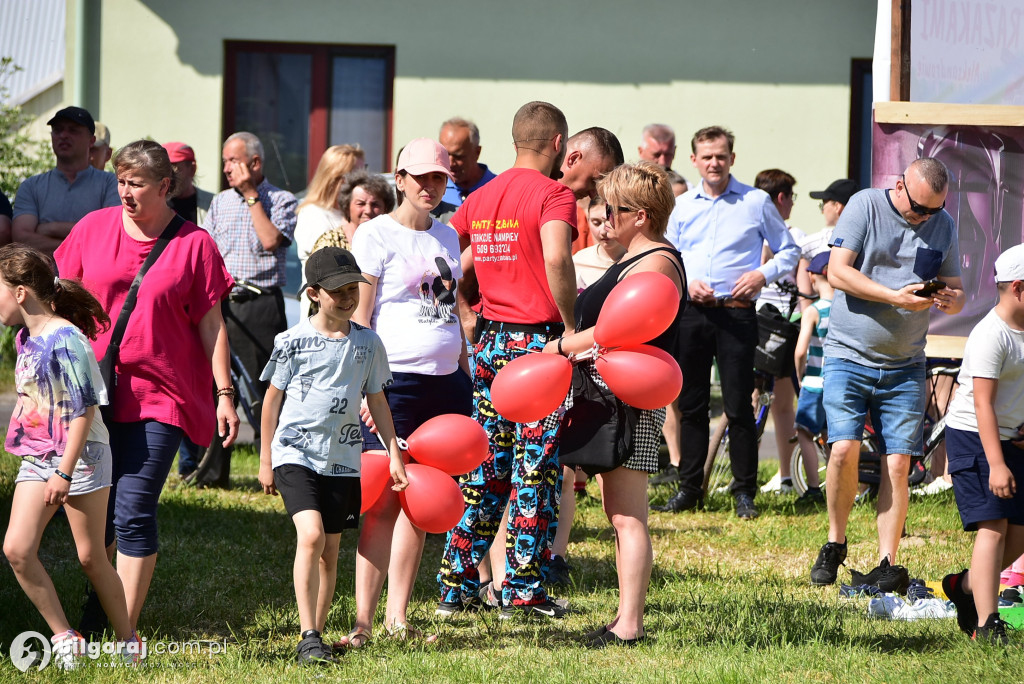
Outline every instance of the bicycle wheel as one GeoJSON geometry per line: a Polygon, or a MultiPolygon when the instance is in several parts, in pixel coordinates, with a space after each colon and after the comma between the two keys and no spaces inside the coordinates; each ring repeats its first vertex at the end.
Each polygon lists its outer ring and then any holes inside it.
{"type": "Polygon", "coordinates": [[[704,495],[712,494],[723,488],[727,488],[732,479],[731,462],[729,455],[728,420],[724,415],[720,419],[714,432],[709,441],[709,448],[704,467],[704,495]]]}
{"type": "MultiPolygon", "coordinates": [[[[798,442],[793,452],[791,459],[791,474],[795,491],[799,497],[804,494],[808,488],[808,482],[807,473],[803,457],[802,448],[798,442]]],[[[817,467],[819,486],[824,491],[826,469],[827,462],[824,451],[819,443],[815,440],[815,450],[817,454],[818,468],[817,467]]]]}

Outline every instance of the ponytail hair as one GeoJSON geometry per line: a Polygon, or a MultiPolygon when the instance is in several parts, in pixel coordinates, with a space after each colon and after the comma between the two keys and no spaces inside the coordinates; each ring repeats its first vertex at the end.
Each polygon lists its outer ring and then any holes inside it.
{"type": "Polygon", "coordinates": [[[23,286],[30,290],[41,303],[52,308],[58,316],[64,318],[80,329],[87,337],[94,340],[98,333],[109,328],[110,320],[99,301],[78,281],[54,276],[55,268],[51,259],[34,248],[17,243],[0,246],[0,277],[11,286],[23,286]]]}

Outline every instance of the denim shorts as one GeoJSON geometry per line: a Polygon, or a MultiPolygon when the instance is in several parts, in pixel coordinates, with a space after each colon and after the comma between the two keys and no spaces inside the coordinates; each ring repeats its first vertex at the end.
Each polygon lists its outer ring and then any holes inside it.
{"type": "MultiPolygon", "coordinates": [[[[112,459],[109,444],[87,441],[71,475],[73,477],[68,496],[74,496],[91,493],[110,486],[112,475],[112,459]]],[[[54,475],[60,464],[61,458],[54,452],[40,456],[23,456],[20,468],[15,482],[47,482],[54,475]]]]}
{"type": "Polygon", "coordinates": [[[926,403],[926,371],[924,361],[895,369],[874,368],[844,359],[826,357],[823,368],[824,384],[823,402],[829,431],[828,440],[830,444],[846,440],[862,440],[866,420],[869,415],[876,433],[879,452],[883,454],[905,454],[915,457],[923,456],[923,420],[926,403]]]}
{"type": "Polygon", "coordinates": [[[822,432],[826,425],[826,417],[823,405],[823,393],[805,389],[801,389],[798,399],[794,427],[808,431],[812,436],[822,432]]]}
{"type": "Polygon", "coordinates": [[[1011,499],[998,498],[989,488],[990,469],[978,432],[958,430],[946,427],[946,443],[949,467],[955,496],[964,531],[977,531],[979,522],[1006,519],[1010,525],[1024,525],[1024,452],[1007,440],[1000,441],[1005,462],[1017,482],[1017,492],[1011,499]]]}

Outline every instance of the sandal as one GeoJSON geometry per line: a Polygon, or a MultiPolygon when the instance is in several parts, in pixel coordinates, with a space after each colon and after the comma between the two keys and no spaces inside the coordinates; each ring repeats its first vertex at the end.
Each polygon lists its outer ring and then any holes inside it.
{"type": "Polygon", "coordinates": [[[355,629],[347,635],[342,637],[332,645],[336,649],[358,649],[364,647],[369,640],[371,636],[369,632],[364,631],[360,629],[355,629]]]}
{"type": "Polygon", "coordinates": [[[391,625],[386,625],[386,629],[388,633],[389,637],[405,641],[412,640],[423,640],[426,644],[434,643],[438,638],[438,634],[426,635],[423,631],[411,626],[407,623],[396,622],[391,625]]]}

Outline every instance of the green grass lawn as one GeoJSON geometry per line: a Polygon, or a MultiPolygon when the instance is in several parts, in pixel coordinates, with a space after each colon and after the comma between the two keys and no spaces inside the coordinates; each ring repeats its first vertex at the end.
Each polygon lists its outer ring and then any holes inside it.
{"type": "MultiPolygon", "coordinates": [[[[959,682],[1024,681],[1024,635],[1014,633],[1009,651],[971,644],[950,620],[897,623],[868,618],[864,602],[840,599],[836,588],[813,588],[807,583],[808,570],[826,534],[825,508],[797,508],[794,495],[759,499],[763,515],[754,521],[737,520],[726,497],[712,498],[706,511],[694,514],[654,514],[650,521],[656,561],[648,600],[647,629],[656,640],[642,647],[591,652],[578,647],[579,635],[613,618],[617,599],[613,539],[592,485],[576,516],[569,556],[575,584],[557,594],[569,599],[574,612],[561,622],[499,621],[495,614],[467,615],[445,622],[435,622],[436,573],[443,537],[430,535],[413,601],[411,621],[441,635],[438,644],[401,643],[384,638],[380,622],[367,648],[347,654],[330,672],[301,670],[293,663],[298,625],[290,575],[295,535],[279,498],[263,496],[256,482],[257,459],[252,450],[236,453],[231,491],[201,491],[168,484],[160,503],[161,555],[139,630],[150,642],[207,639],[228,642],[225,655],[151,656],[147,672],[93,668],[64,675],[49,667],[32,681],[250,681],[303,681],[323,676],[328,680],[408,682],[789,682],[959,682]]],[[[936,583],[944,573],[960,569],[969,557],[972,538],[960,530],[952,494],[912,500],[901,560],[913,575],[936,583]]],[[[12,637],[26,630],[46,631],[45,624],[19,589],[9,565],[0,560],[0,681],[27,681],[6,658],[12,637]]],[[[57,519],[46,533],[41,554],[74,624],[78,620],[84,582],[65,520],[57,519]]],[[[327,637],[336,638],[347,632],[354,620],[353,563],[356,532],[343,534],[337,596],[327,624],[327,637]]],[[[865,571],[875,566],[874,515],[870,507],[858,506],[852,517],[848,566],[865,571]]],[[[6,529],[18,460],[0,455],[0,527],[6,529]]],[[[670,491],[653,492],[654,500],[664,500],[670,491]]]]}

